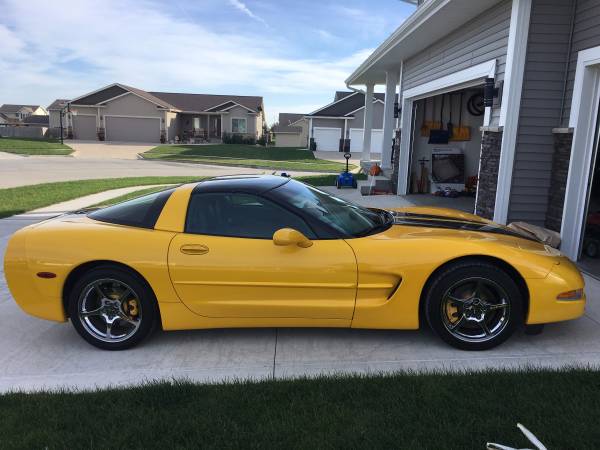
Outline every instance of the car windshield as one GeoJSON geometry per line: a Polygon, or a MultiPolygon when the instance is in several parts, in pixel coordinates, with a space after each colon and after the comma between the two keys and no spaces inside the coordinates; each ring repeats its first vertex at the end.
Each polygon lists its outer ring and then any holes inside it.
{"type": "Polygon", "coordinates": [[[384,231],[392,225],[393,217],[390,213],[383,210],[369,209],[340,198],[302,183],[291,180],[289,182],[275,189],[271,194],[286,204],[291,205],[339,232],[345,237],[361,237],[384,231]]]}

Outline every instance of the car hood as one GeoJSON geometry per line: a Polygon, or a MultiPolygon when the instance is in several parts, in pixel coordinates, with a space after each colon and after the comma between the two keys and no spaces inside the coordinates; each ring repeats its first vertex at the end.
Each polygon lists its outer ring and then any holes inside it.
{"type": "Polygon", "coordinates": [[[522,234],[512,229],[475,215],[450,209],[425,207],[413,207],[409,208],[401,208],[389,210],[394,215],[394,225],[414,226],[428,228],[434,228],[450,230],[469,231],[474,231],[521,238],[535,242],[540,242],[531,236],[522,234]]]}
{"type": "Polygon", "coordinates": [[[560,252],[546,245],[542,242],[528,235],[525,235],[505,226],[469,213],[444,208],[424,207],[407,207],[403,208],[388,209],[394,216],[394,226],[386,233],[388,237],[398,238],[419,237],[461,237],[475,240],[484,239],[489,242],[493,241],[550,256],[561,256],[560,252]]]}

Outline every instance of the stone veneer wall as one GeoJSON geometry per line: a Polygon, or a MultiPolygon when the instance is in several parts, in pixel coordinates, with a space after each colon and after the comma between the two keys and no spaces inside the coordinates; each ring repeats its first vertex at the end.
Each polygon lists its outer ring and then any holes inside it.
{"type": "Polygon", "coordinates": [[[546,213],[545,226],[549,229],[560,232],[565,198],[565,192],[570,160],[573,137],[573,129],[560,129],[554,131],[554,150],[552,166],[551,180],[549,194],[548,208],[546,213]]]}
{"type": "Polygon", "coordinates": [[[488,219],[493,219],[494,213],[497,187],[499,164],[501,149],[503,132],[501,128],[493,128],[489,127],[481,129],[482,133],[482,137],[479,178],[475,214],[488,219]]]}
{"type": "Polygon", "coordinates": [[[399,162],[400,145],[401,137],[401,130],[396,128],[394,135],[394,143],[392,153],[392,171],[391,178],[392,192],[397,195],[398,189],[399,162]]]}

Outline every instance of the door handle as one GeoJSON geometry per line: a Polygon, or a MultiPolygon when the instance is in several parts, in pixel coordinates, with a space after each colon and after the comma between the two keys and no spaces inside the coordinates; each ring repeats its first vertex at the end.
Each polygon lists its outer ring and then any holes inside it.
{"type": "Polygon", "coordinates": [[[182,245],[180,248],[180,252],[185,254],[192,255],[203,255],[209,252],[209,248],[207,246],[198,244],[196,245],[182,245]]]}

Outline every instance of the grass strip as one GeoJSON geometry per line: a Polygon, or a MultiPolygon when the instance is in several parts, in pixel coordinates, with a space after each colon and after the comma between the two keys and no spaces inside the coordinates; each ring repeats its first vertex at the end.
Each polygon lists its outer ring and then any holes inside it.
{"type": "MultiPolygon", "coordinates": [[[[203,177],[171,176],[165,177],[145,177],[117,178],[46,183],[19,187],[0,189],[0,218],[7,217],[65,201],[113,189],[136,186],[177,184],[198,181],[203,177]]],[[[335,175],[316,175],[295,178],[300,181],[317,186],[333,186],[335,182],[335,175]]],[[[142,195],[141,190],[110,200],[102,206],[142,195]]],[[[154,189],[161,190],[165,188],[150,188],[149,192],[154,189]]]]}
{"type": "Polygon", "coordinates": [[[163,184],[178,184],[197,180],[201,177],[193,177],[172,176],[168,177],[140,177],[85,180],[47,183],[10,188],[0,189],[0,218],[22,213],[61,202],[113,189],[136,186],[163,184]]]}
{"type": "Polygon", "coordinates": [[[158,383],[115,390],[25,394],[14,393],[0,396],[0,433],[3,448],[370,448],[431,449],[484,449],[486,442],[495,442],[520,448],[531,446],[516,428],[517,422],[524,424],[549,448],[597,448],[600,436],[597,420],[600,415],[600,378],[597,371],[583,369],[572,369],[563,371],[534,370],[421,375],[401,372],[392,376],[361,376],[201,385],[184,382],[158,383]]]}
{"type": "Polygon", "coordinates": [[[68,155],[72,153],[73,149],[67,145],[61,144],[59,140],[55,139],[43,139],[21,138],[0,138],[0,152],[4,152],[25,155],[68,155]]]}
{"type": "MultiPolygon", "coordinates": [[[[226,144],[216,144],[214,145],[160,145],[146,152],[141,156],[147,159],[153,159],[218,165],[273,169],[278,170],[295,170],[329,172],[339,172],[345,168],[345,163],[326,160],[316,158],[311,150],[282,147],[263,147],[248,145],[226,144]]],[[[351,165],[350,170],[356,167],[351,165]]]]}

